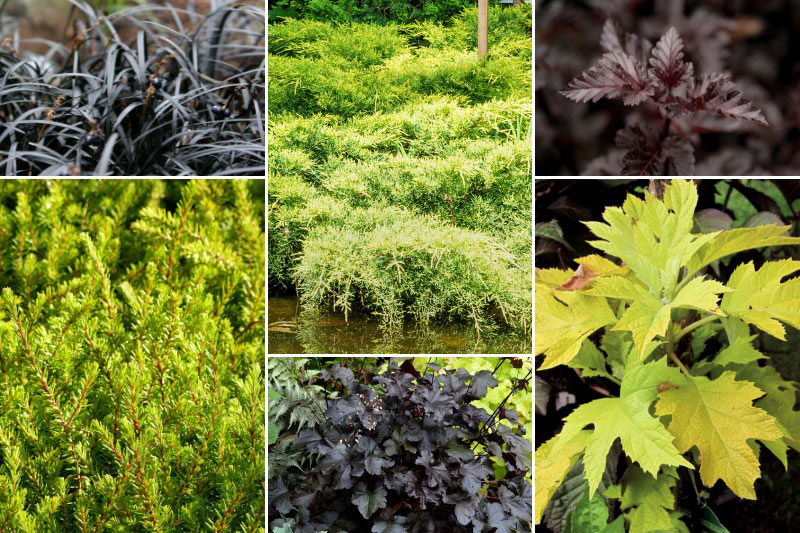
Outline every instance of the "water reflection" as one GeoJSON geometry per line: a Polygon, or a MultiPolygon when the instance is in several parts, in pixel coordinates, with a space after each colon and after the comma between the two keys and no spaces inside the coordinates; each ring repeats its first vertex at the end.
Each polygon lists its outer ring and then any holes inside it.
{"type": "Polygon", "coordinates": [[[378,321],[363,313],[350,313],[346,323],[342,313],[325,312],[302,310],[297,297],[285,296],[268,297],[268,353],[325,354],[408,353],[441,354],[464,353],[531,354],[531,339],[506,332],[483,334],[479,340],[472,327],[466,324],[453,323],[434,325],[427,329],[406,325],[402,331],[389,334],[378,328],[378,321]]]}

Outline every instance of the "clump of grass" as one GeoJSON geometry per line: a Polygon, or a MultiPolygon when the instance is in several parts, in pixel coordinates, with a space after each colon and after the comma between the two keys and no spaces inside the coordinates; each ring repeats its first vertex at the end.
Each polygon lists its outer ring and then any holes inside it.
{"type": "Polygon", "coordinates": [[[50,50],[37,62],[26,57],[17,33],[5,40],[0,55],[0,164],[5,175],[263,175],[265,168],[265,66],[264,47],[265,29],[263,8],[227,2],[207,16],[165,5],[142,5],[116,10],[110,15],[101,15],[85,2],[69,0],[74,7],[72,22],[79,29],[69,44],[46,42],[50,50]]]}

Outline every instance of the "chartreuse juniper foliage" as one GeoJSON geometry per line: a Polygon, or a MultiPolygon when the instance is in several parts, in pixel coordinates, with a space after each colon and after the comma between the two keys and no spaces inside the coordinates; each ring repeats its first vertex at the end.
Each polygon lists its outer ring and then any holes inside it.
{"type": "Polygon", "coordinates": [[[592,507],[611,445],[619,438],[630,465],[620,484],[606,488],[604,497],[621,499],[625,520],[632,532],[686,531],[672,491],[683,470],[709,488],[721,479],[739,498],[756,499],[754,484],[760,473],[759,453],[762,446],[786,465],[788,447],[800,450],[800,413],[794,410],[796,384],[784,380],[772,366],[758,365],[766,357],[751,344],[759,331],[784,340],[784,323],[800,328],[800,278],[783,279],[800,270],[800,261],[787,259],[739,265],[727,280],[714,280],[706,267],[733,253],[763,246],[800,244],[800,238],[783,236],[788,227],[769,225],[700,234],[691,232],[698,192],[691,181],[673,180],[659,200],[645,190],[644,199],[629,195],[622,207],[607,207],[602,222],[586,223],[598,239],[590,243],[619,262],[595,255],[580,258],[578,272],[550,269],[536,271],[536,354],[544,354],[543,369],[563,364],[620,385],[619,396],[590,401],[567,416],[561,433],[539,447],[536,453],[537,524],[549,500],[573,465],[582,458],[588,490],[585,505],[592,507]],[[705,349],[706,341],[718,335],[723,347],[717,354],[705,349]]]}
{"type": "Polygon", "coordinates": [[[355,306],[376,315],[387,329],[398,328],[407,317],[424,326],[434,320],[461,320],[480,333],[501,327],[529,340],[531,324],[531,121],[530,82],[531,14],[530,6],[513,9],[491,9],[492,47],[489,59],[479,60],[473,46],[476,10],[466,10],[447,27],[430,22],[407,26],[355,24],[341,25],[295,19],[270,26],[269,135],[269,223],[270,285],[280,290],[296,292],[307,307],[329,306],[349,314],[355,306]]]}
{"type": "Polygon", "coordinates": [[[385,372],[374,377],[372,385],[357,382],[352,371],[337,365],[321,376],[340,382],[340,398],[326,400],[327,408],[313,428],[302,431],[292,443],[317,459],[311,469],[293,469],[281,476],[270,475],[270,530],[303,532],[338,531],[404,532],[409,531],[531,531],[531,486],[529,478],[532,454],[531,442],[520,436],[524,431],[513,410],[500,408],[491,414],[469,403],[485,396],[488,389],[498,384],[488,369],[472,374],[463,369],[441,371],[434,363],[421,375],[408,360],[400,367],[392,361],[385,372]],[[509,466],[504,478],[497,478],[489,466],[491,457],[502,457],[509,466]],[[500,415],[515,423],[513,429],[496,421],[500,415]]]}
{"type": "Polygon", "coordinates": [[[3,181],[0,185],[0,443],[0,531],[33,532],[114,531],[263,531],[264,503],[264,281],[263,181],[164,182],[158,181],[3,181]]]}

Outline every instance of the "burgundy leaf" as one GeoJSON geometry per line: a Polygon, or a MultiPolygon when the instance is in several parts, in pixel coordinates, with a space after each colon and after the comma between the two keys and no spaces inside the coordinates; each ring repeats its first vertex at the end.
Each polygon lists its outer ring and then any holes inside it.
{"type": "Polygon", "coordinates": [[[683,176],[693,175],[695,162],[694,151],[693,147],[687,139],[682,139],[674,136],[670,136],[662,142],[662,149],[666,157],[668,174],[671,174],[674,169],[674,175],[683,176]]]}
{"type": "Polygon", "coordinates": [[[608,53],[617,52],[625,52],[623,45],[624,32],[622,30],[618,22],[613,19],[607,19],[603,27],[600,41],[600,45],[603,50],[608,53]]]}
{"type": "Polygon", "coordinates": [[[694,76],[694,69],[692,63],[683,61],[683,43],[675,28],[671,27],[653,48],[649,63],[651,67],[649,72],[651,77],[657,79],[670,91],[677,86],[687,82],[694,76]]]}
{"type": "Polygon", "coordinates": [[[741,92],[733,83],[727,75],[717,74],[710,74],[702,77],[699,85],[695,85],[690,92],[690,99],[686,107],[686,112],[692,112],[704,110],[740,120],[749,120],[764,126],[769,126],[761,110],[755,107],[751,101],[743,97],[741,92]]]}
{"type": "Polygon", "coordinates": [[[580,76],[572,80],[564,90],[560,91],[562,95],[579,102],[597,101],[602,98],[622,97],[625,105],[637,105],[654,94],[654,88],[646,70],[640,61],[633,56],[619,52],[612,52],[604,55],[598,64],[586,71],[580,76]]]}
{"type": "Polygon", "coordinates": [[[622,159],[623,166],[621,175],[661,175],[666,155],[662,149],[661,143],[655,130],[649,125],[635,125],[624,129],[617,132],[615,140],[618,146],[627,150],[622,159]]]}
{"type": "Polygon", "coordinates": [[[417,378],[419,378],[422,376],[420,374],[413,365],[413,361],[411,359],[407,359],[400,365],[400,370],[417,378]]]}

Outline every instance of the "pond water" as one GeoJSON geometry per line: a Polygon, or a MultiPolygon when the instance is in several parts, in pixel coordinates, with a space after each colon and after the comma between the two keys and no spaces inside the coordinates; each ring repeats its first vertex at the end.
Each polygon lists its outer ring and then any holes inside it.
{"type": "Polygon", "coordinates": [[[425,331],[406,324],[401,332],[388,334],[380,329],[379,322],[366,313],[350,312],[346,321],[342,312],[303,313],[298,298],[290,296],[269,296],[268,301],[268,353],[317,354],[408,353],[437,354],[470,353],[531,354],[531,341],[515,335],[500,333],[478,339],[472,327],[467,324],[450,323],[433,325],[425,331]]]}

